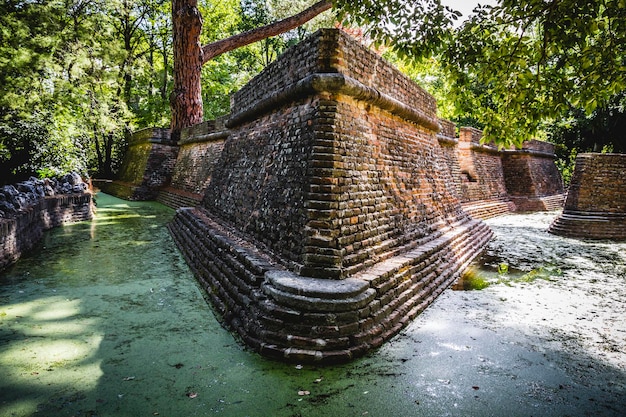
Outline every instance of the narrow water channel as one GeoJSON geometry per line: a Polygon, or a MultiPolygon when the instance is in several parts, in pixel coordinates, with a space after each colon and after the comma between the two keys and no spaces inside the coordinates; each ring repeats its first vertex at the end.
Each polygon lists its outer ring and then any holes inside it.
{"type": "Polygon", "coordinates": [[[0,275],[0,416],[505,416],[621,416],[626,406],[626,245],[585,243],[553,237],[543,231],[553,213],[527,217],[505,216],[491,223],[497,235],[478,271],[491,285],[480,291],[447,291],[402,333],[371,355],[348,364],[330,367],[300,366],[267,360],[245,349],[231,334],[221,327],[165,228],[174,212],[158,203],[128,202],[99,193],[96,219],[48,231],[38,248],[0,275]],[[522,277],[535,270],[543,279],[506,280],[519,270],[522,277]],[[506,261],[508,270],[494,276],[493,269],[506,261]]]}

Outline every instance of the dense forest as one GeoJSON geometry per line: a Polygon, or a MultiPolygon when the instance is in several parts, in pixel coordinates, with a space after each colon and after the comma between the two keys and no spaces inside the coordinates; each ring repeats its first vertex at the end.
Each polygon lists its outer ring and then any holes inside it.
{"type": "MultiPolygon", "coordinates": [[[[128,133],[147,126],[169,127],[170,121],[170,95],[172,88],[172,43],[171,0],[67,0],[62,1],[5,1],[0,4],[0,179],[4,182],[32,176],[53,176],[72,170],[91,175],[109,176],[116,169],[128,133]]],[[[320,19],[280,37],[271,38],[221,56],[204,66],[201,74],[205,118],[213,118],[229,111],[229,94],[240,87],[290,45],[297,42],[321,24],[320,19]]],[[[201,42],[206,43],[265,24],[306,7],[306,1],[272,2],[221,0],[217,2],[200,2],[204,24],[201,42]]]]}
{"type": "MultiPolygon", "coordinates": [[[[480,6],[469,21],[436,0],[364,2],[334,0],[333,8],[298,28],[216,56],[202,65],[201,84],[204,120],[228,113],[229,96],[285,50],[321,26],[343,26],[429,90],[438,99],[440,115],[461,124],[484,128],[489,137],[504,146],[535,136],[561,144],[559,150],[567,163],[577,151],[625,151],[626,66],[625,62],[626,0],[500,1],[496,7],[480,6]]],[[[170,101],[174,69],[172,0],[30,0],[7,0],[0,3],[0,183],[12,182],[32,176],[54,176],[73,170],[89,176],[111,176],[117,168],[130,132],[148,126],[169,127],[171,119],[170,101]]],[[[207,0],[195,2],[203,23],[198,42],[203,45],[266,25],[305,10],[316,2],[309,0],[207,0]]]]}

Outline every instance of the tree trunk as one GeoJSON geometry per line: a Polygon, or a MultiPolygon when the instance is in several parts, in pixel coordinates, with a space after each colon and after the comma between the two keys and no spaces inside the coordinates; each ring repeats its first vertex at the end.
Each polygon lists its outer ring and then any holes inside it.
{"type": "Polygon", "coordinates": [[[202,27],[202,18],[197,7],[197,0],[172,0],[173,37],[174,67],[174,85],[170,98],[170,102],[172,114],[171,129],[172,140],[179,141],[181,129],[200,123],[203,119],[203,106],[201,94],[201,69],[203,62],[203,54],[199,39],[202,27]]]}
{"type": "Polygon", "coordinates": [[[92,127],[93,134],[95,147],[97,158],[98,174],[102,176],[103,176],[104,172],[104,164],[102,152],[100,142],[98,138],[98,130],[96,125],[94,124],[92,127]]]}
{"type": "Polygon", "coordinates": [[[112,157],[114,141],[114,136],[113,132],[109,132],[107,137],[105,139],[104,137],[105,153],[104,164],[105,178],[113,178],[113,162],[112,157]]]}
{"type": "Polygon", "coordinates": [[[179,141],[181,129],[201,122],[203,118],[203,112],[201,92],[201,69],[202,65],[217,56],[224,53],[269,37],[278,35],[300,26],[333,6],[331,1],[324,0],[316,3],[302,12],[269,25],[254,29],[201,47],[199,41],[200,34],[202,27],[202,19],[197,6],[197,0],[172,0],[173,26],[174,76],[174,85],[170,100],[172,113],[171,132],[172,140],[179,141]]]}

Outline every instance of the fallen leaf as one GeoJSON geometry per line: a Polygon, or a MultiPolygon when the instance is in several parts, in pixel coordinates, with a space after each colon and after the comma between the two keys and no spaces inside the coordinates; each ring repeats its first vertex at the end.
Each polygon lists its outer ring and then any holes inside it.
{"type": "Polygon", "coordinates": [[[302,390],[300,391],[298,391],[298,395],[301,396],[310,395],[310,391],[302,390]]]}
{"type": "Polygon", "coordinates": [[[315,379],[314,383],[319,383],[324,379],[320,377],[320,378],[315,379]]]}
{"type": "Polygon", "coordinates": [[[135,376],[131,376],[123,378],[124,381],[128,381],[136,379],[135,378],[135,376]]]}

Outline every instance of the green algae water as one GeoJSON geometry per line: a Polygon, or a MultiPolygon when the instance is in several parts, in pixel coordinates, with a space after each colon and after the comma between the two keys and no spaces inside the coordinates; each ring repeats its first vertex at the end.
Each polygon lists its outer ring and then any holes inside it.
{"type": "MultiPolygon", "coordinates": [[[[555,316],[550,309],[542,310],[547,301],[539,294],[548,294],[566,315],[571,288],[563,292],[549,280],[511,286],[497,285],[475,292],[447,291],[401,334],[367,357],[340,366],[324,367],[278,363],[249,351],[221,326],[165,228],[175,212],[155,202],[128,202],[99,193],[96,219],[51,230],[33,252],[0,274],[0,416],[497,416],[620,415],[626,405],[626,354],[618,343],[625,338],[624,303],[610,308],[616,343],[609,358],[585,343],[571,347],[573,331],[559,337],[552,329],[568,330],[557,323],[547,327],[539,319],[523,324],[524,310],[555,316]],[[538,302],[527,304],[536,295],[538,302]]],[[[581,304],[574,301],[571,309],[580,312],[581,304]]],[[[594,312],[601,312],[601,307],[593,305],[594,312]]],[[[597,336],[596,326],[588,331],[597,336]]]]}

